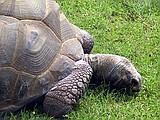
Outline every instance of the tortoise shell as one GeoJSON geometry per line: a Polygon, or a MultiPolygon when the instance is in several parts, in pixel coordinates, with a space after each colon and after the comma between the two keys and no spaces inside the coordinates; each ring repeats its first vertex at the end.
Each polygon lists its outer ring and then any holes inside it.
{"type": "Polygon", "coordinates": [[[49,91],[51,87],[61,79],[62,79],[70,74],[75,61],[83,58],[84,54],[82,46],[81,41],[83,37],[79,30],[73,25],[69,22],[61,11],[59,5],[55,1],[51,0],[32,0],[34,1],[20,0],[13,1],[11,0],[1,1],[0,6],[0,111],[12,106],[13,105],[21,105],[28,102],[33,100],[49,91]]]}

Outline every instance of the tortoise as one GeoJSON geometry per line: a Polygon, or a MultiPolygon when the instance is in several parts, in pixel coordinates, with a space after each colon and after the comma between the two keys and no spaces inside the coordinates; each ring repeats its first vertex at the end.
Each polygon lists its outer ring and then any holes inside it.
{"type": "Polygon", "coordinates": [[[109,84],[111,89],[117,89],[128,88],[135,92],[139,92],[142,84],[142,78],[133,65],[127,58],[121,56],[110,54],[90,54],[94,44],[93,38],[87,31],[83,30],[69,22],[69,21],[60,9],[59,5],[53,0],[36,0],[32,1],[22,0],[1,0],[0,5],[0,78],[0,113],[5,114],[14,113],[33,101],[43,97],[41,102],[43,106],[44,111],[49,115],[56,117],[64,115],[70,112],[78,101],[83,95],[91,80],[92,81],[98,84],[103,81],[109,84]]]}

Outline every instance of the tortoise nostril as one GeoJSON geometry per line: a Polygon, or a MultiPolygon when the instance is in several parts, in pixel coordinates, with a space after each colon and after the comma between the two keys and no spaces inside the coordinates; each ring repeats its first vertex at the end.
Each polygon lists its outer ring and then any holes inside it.
{"type": "Polygon", "coordinates": [[[138,81],[137,80],[133,78],[132,81],[133,86],[138,85],[138,81]]]}

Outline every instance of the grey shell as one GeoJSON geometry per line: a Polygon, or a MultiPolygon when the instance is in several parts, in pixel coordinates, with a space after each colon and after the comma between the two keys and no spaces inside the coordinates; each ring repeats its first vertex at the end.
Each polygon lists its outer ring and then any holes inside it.
{"type": "Polygon", "coordinates": [[[49,91],[51,87],[61,79],[65,77],[70,73],[75,61],[81,59],[84,55],[81,42],[82,36],[76,27],[69,22],[61,11],[59,5],[55,1],[51,0],[29,0],[31,1],[23,0],[6,0],[4,1],[2,0],[0,4],[0,110],[4,109],[9,106],[20,103],[24,103],[42,95],[49,91]]]}

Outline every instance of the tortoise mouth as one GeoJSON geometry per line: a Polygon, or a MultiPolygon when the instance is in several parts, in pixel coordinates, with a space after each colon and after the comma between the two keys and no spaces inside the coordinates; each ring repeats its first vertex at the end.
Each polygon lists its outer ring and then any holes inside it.
{"type": "Polygon", "coordinates": [[[140,87],[132,87],[132,91],[135,92],[139,92],[140,91],[140,87]]]}

